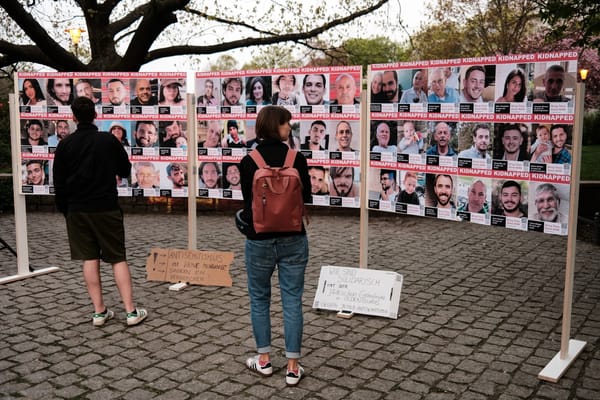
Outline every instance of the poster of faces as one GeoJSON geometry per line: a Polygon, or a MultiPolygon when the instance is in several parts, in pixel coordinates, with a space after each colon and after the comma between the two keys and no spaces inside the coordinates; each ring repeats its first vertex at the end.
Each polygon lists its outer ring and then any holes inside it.
{"type": "Polygon", "coordinates": [[[370,155],[368,179],[369,208],[393,212],[563,235],[567,234],[577,62],[577,52],[565,52],[422,61],[372,65],[368,77],[370,155]]]}
{"type": "Polygon", "coordinates": [[[311,180],[312,204],[322,206],[337,206],[358,208],[360,204],[360,88],[362,67],[317,67],[313,68],[270,69],[242,71],[197,72],[196,78],[198,157],[198,196],[209,198],[242,199],[240,182],[239,163],[246,154],[258,145],[255,128],[256,116],[263,106],[274,105],[284,107],[292,113],[291,134],[287,143],[290,148],[298,150],[307,158],[311,180]]]}
{"type": "Polygon", "coordinates": [[[114,135],[129,154],[132,165],[131,175],[115,181],[120,196],[164,196],[187,197],[187,144],[186,73],[150,73],[104,72],[100,73],[21,73],[17,76],[16,85],[19,101],[22,178],[22,193],[33,194],[53,194],[52,162],[54,153],[59,143],[78,128],[73,120],[70,105],[78,97],[86,97],[94,102],[97,115],[95,123],[99,131],[114,135]]]}

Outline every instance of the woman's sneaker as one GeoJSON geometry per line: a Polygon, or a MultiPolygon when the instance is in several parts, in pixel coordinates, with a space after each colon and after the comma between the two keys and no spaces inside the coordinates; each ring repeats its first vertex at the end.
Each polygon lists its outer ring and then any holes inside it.
{"type": "Polygon", "coordinates": [[[259,360],[259,355],[246,359],[246,365],[250,370],[259,374],[266,377],[272,376],[273,372],[273,369],[270,361],[263,363],[259,360]]]}
{"type": "Polygon", "coordinates": [[[104,313],[94,313],[93,316],[93,325],[96,326],[101,326],[105,324],[105,322],[114,317],[114,312],[106,308],[104,313]]]}
{"type": "Polygon", "coordinates": [[[304,369],[299,365],[298,366],[298,370],[295,371],[287,369],[286,382],[287,386],[296,386],[299,382],[301,379],[304,373],[304,369]]]}
{"type": "Polygon", "coordinates": [[[142,309],[136,308],[133,312],[129,313],[127,313],[127,325],[131,326],[136,325],[140,323],[146,318],[148,314],[146,310],[147,309],[142,309]]]}

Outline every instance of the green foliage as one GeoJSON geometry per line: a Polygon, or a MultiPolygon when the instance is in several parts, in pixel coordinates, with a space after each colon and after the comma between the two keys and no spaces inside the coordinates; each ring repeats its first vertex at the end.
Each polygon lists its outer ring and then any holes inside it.
{"type": "Polygon", "coordinates": [[[399,61],[407,61],[409,58],[409,52],[407,48],[385,37],[379,36],[377,37],[368,39],[354,38],[346,40],[341,47],[341,51],[345,54],[347,61],[346,65],[362,65],[365,73],[369,64],[387,63],[399,61]]]}
{"type": "Polygon", "coordinates": [[[600,3],[596,1],[570,0],[547,0],[541,3],[541,9],[540,16],[545,21],[553,28],[550,37],[553,41],[567,37],[577,36],[576,46],[596,48],[600,47],[600,3]]]}
{"type": "Polygon", "coordinates": [[[221,54],[217,59],[215,63],[211,63],[210,68],[211,71],[226,71],[233,70],[237,69],[238,62],[233,56],[226,54],[221,54]]]}
{"type": "Polygon", "coordinates": [[[600,158],[600,145],[596,145],[594,146],[582,146],[582,153],[580,179],[583,180],[587,180],[600,181],[600,164],[598,161],[600,158]]]}
{"type": "Polygon", "coordinates": [[[585,113],[584,117],[583,126],[583,140],[582,138],[583,145],[600,145],[600,111],[594,110],[585,113]]]}
{"type": "Polygon", "coordinates": [[[536,29],[535,22],[537,14],[537,6],[534,0],[525,0],[517,2],[513,0],[491,0],[487,1],[473,0],[438,0],[429,10],[429,23],[425,25],[412,37],[411,42],[413,49],[413,59],[439,59],[515,53],[521,40],[536,29]]]}

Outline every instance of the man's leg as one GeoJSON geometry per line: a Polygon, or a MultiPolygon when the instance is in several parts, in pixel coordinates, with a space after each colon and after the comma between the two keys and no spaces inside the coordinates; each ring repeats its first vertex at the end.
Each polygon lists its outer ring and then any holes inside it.
{"type": "Polygon", "coordinates": [[[90,297],[94,306],[95,313],[100,313],[104,312],[106,308],[103,300],[101,280],[99,268],[99,259],[94,260],[85,260],[83,264],[83,274],[90,297]]]}
{"type": "Polygon", "coordinates": [[[133,312],[135,308],[133,301],[133,293],[131,276],[130,271],[128,265],[126,261],[124,261],[113,264],[113,270],[115,281],[122,299],[125,309],[127,313],[133,312]]]}

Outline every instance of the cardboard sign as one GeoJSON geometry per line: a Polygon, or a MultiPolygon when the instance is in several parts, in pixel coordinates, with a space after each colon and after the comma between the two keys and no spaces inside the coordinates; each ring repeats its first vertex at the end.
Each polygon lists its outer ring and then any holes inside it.
{"type": "Polygon", "coordinates": [[[178,249],[166,249],[152,248],[146,264],[147,276],[148,281],[184,282],[195,284],[213,286],[232,286],[232,280],[229,272],[229,268],[233,260],[234,254],[230,252],[205,251],[178,249]]]}
{"type": "Polygon", "coordinates": [[[382,271],[370,269],[332,266],[322,266],[318,285],[314,301],[313,308],[341,311],[348,311],[356,313],[392,318],[397,318],[401,291],[403,280],[403,276],[395,272],[382,271]]]}

